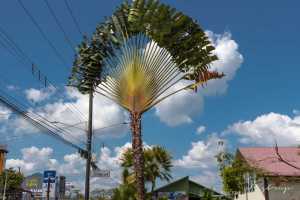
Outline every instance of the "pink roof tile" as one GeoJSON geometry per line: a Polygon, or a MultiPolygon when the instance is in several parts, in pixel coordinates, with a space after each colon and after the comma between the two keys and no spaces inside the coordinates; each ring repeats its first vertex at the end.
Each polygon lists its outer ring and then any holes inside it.
{"type": "Polygon", "coordinates": [[[294,166],[291,166],[280,160],[277,155],[274,147],[252,147],[248,148],[239,148],[239,151],[242,156],[247,162],[251,166],[260,169],[265,172],[269,175],[274,176],[293,176],[300,177],[300,148],[294,147],[279,147],[278,151],[284,160],[294,166]]]}

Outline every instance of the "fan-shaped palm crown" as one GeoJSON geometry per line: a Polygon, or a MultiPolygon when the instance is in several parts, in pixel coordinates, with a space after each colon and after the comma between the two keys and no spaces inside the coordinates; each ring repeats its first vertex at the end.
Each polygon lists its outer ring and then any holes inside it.
{"type": "Polygon", "coordinates": [[[175,94],[183,90],[190,89],[197,91],[197,87],[205,83],[211,79],[221,78],[223,74],[209,71],[209,65],[218,58],[213,53],[214,48],[205,33],[194,20],[173,8],[161,3],[156,0],[133,0],[131,4],[124,2],[108,20],[97,27],[96,31],[91,40],[86,40],[81,46],[78,54],[75,60],[72,75],[70,79],[70,84],[75,86],[83,93],[94,91],[111,99],[130,112],[131,118],[132,140],[132,147],[134,154],[134,163],[138,200],[144,200],[145,196],[142,147],[143,145],[141,131],[141,114],[148,110],[166,98],[175,94]],[[174,91],[173,86],[177,83],[184,80],[189,81],[187,85],[174,91]]]}
{"type": "MultiPolygon", "coordinates": [[[[161,48],[154,40],[143,34],[138,34],[125,39],[121,46],[117,46],[112,50],[112,54],[104,59],[104,70],[106,73],[106,80],[99,85],[99,93],[113,100],[131,112],[139,113],[143,113],[157,103],[170,95],[170,93],[165,94],[170,88],[180,81],[185,79],[195,72],[192,71],[182,72],[179,65],[174,62],[170,53],[165,48],[161,48]]],[[[222,77],[217,73],[208,73],[202,73],[203,76],[196,83],[192,83],[174,92],[177,92],[184,89],[192,88],[207,81],[208,79],[222,77]]]]}

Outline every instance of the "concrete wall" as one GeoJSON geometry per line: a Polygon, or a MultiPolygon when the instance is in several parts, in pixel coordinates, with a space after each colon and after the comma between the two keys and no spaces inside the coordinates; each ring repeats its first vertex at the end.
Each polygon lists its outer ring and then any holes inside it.
{"type": "Polygon", "coordinates": [[[269,190],[270,200],[300,200],[300,182],[291,182],[293,181],[286,183],[279,185],[281,186],[276,186],[275,183],[269,186],[269,190]]]}
{"type": "Polygon", "coordinates": [[[265,200],[263,188],[263,182],[262,180],[258,180],[256,186],[255,184],[255,188],[254,192],[252,192],[245,194],[240,194],[236,200],[265,200]]]}
{"type": "MultiPolygon", "coordinates": [[[[300,200],[300,182],[291,181],[286,183],[282,183],[279,185],[274,182],[269,180],[269,200],[300,200]]],[[[236,200],[265,200],[264,193],[263,181],[262,179],[257,181],[257,183],[255,187],[255,191],[247,194],[240,194],[236,200]]]]}

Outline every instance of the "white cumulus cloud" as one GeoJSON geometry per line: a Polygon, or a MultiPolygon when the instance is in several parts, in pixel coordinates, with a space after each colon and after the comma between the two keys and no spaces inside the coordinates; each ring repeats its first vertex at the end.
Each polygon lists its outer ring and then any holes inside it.
{"type": "Polygon", "coordinates": [[[206,131],[206,127],[204,126],[199,126],[196,131],[197,134],[200,135],[206,131]]]}
{"type": "Polygon", "coordinates": [[[26,175],[29,175],[38,172],[42,172],[45,170],[56,170],[59,174],[63,174],[67,176],[84,175],[85,160],[81,158],[79,154],[75,153],[71,154],[66,154],[64,157],[62,162],[60,162],[56,159],[55,159],[53,154],[54,150],[49,147],[38,148],[38,147],[33,146],[31,147],[22,149],[21,151],[22,157],[17,159],[8,159],[6,163],[6,168],[13,168],[15,169],[20,167],[21,171],[26,175]]]}
{"type": "Polygon", "coordinates": [[[205,140],[201,140],[196,142],[192,142],[191,147],[186,154],[181,157],[180,159],[174,160],[174,165],[176,169],[183,170],[187,171],[183,173],[186,173],[190,175],[192,179],[199,183],[204,185],[209,188],[214,188],[221,192],[221,180],[219,175],[218,166],[216,158],[216,155],[222,151],[226,148],[226,141],[217,136],[214,132],[205,140]],[[220,141],[223,141],[224,145],[220,145],[220,141]]]}
{"type": "MultiPolygon", "coordinates": [[[[77,185],[83,187],[82,180],[84,180],[86,160],[80,157],[79,153],[73,153],[64,155],[62,161],[57,160],[54,156],[54,150],[49,147],[37,148],[39,147],[32,146],[32,147],[21,149],[21,158],[9,159],[6,162],[6,168],[12,168],[16,169],[20,167],[22,174],[23,172],[26,176],[38,172],[42,172],[45,170],[56,170],[59,175],[65,175],[68,182],[73,182],[77,185]]],[[[96,162],[100,169],[104,170],[108,170],[112,173],[110,178],[99,178],[91,177],[91,187],[95,189],[98,188],[106,189],[107,188],[112,188],[118,185],[121,181],[121,174],[122,170],[120,166],[120,159],[123,153],[127,148],[131,147],[131,143],[126,143],[122,146],[119,146],[112,149],[105,147],[101,148],[98,158],[97,156],[96,162]]],[[[145,144],[146,148],[149,146],[145,144]]]]}
{"type": "Polygon", "coordinates": [[[293,112],[294,115],[300,115],[300,111],[296,109],[294,109],[293,112]]]}
{"type": "MultiPolygon", "coordinates": [[[[226,75],[223,79],[217,80],[212,80],[208,82],[204,89],[200,88],[197,94],[190,91],[185,91],[181,93],[175,95],[165,100],[159,104],[155,108],[155,113],[160,119],[163,122],[170,126],[175,126],[186,123],[190,123],[193,121],[192,117],[201,112],[203,108],[204,102],[203,96],[209,96],[223,94],[227,91],[229,85],[229,81],[233,79],[237,71],[240,67],[243,61],[243,57],[239,51],[237,42],[232,39],[231,33],[226,32],[223,34],[215,34],[211,31],[207,31],[206,33],[216,48],[214,53],[218,56],[219,60],[212,63],[211,70],[215,70],[221,73],[222,72],[226,75]]],[[[181,82],[174,87],[179,88],[185,84],[181,82]]]]}
{"type": "Polygon", "coordinates": [[[53,94],[54,94],[55,90],[53,87],[49,87],[51,88],[42,89],[38,89],[32,88],[25,90],[25,95],[28,100],[33,102],[35,103],[43,101],[47,99],[53,94]]]}
{"type": "Polygon", "coordinates": [[[54,160],[50,159],[53,153],[53,149],[47,147],[39,149],[39,148],[33,146],[29,148],[25,148],[21,150],[22,155],[22,159],[8,159],[6,163],[6,167],[9,168],[16,168],[20,167],[21,171],[25,174],[27,175],[37,171],[41,171],[45,169],[52,168],[53,161],[55,162],[54,160]]]}
{"type": "Polygon", "coordinates": [[[8,120],[12,112],[8,109],[0,104],[0,122],[3,121],[4,121],[8,120]]]}
{"type": "Polygon", "coordinates": [[[220,148],[219,143],[221,139],[214,134],[213,135],[209,137],[207,141],[202,141],[192,142],[192,146],[190,150],[181,159],[175,160],[174,164],[179,167],[188,168],[199,168],[206,169],[216,165],[217,164],[215,156],[217,155],[220,150],[220,148]]]}
{"type": "MultiPolygon", "coordinates": [[[[197,114],[198,113],[202,110],[204,101],[202,96],[190,90],[186,90],[171,97],[166,99],[156,106],[155,113],[160,119],[163,122],[170,126],[176,126],[185,123],[190,123],[194,120],[192,120],[192,116],[197,114]]],[[[180,82],[174,86],[172,90],[177,90],[185,86],[186,85],[184,82],[180,82]]]]}
{"type": "Polygon", "coordinates": [[[219,72],[223,72],[226,76],[221,79],[209,81],[204,89],[204,94],[210,96],[220,94],[224,94],[227,90],[229,85],[229,81],[233,79],[244,60],[242,54],[239,52],[238,45],[232,38],[231,33],[227,32],[221,35],[219,34],[215,34],[210,31],[206,31],[206,33],[215,47],[216,48],[214,52],[218,57],[219,59],[212,64],[211,69],[219,72]]]}
{"type": "Polygon", "coordinates": [[[276,139],[279,145],[298,145],[300,142],[300,116],[291,117],[287,115],[276,113],[271,112],[271,113],[261,115],[257,117],[253,120],[243,121],[237,122],[230,126],[226,132],[234,133],[238,134],[241,138],[241,142],[248,143],[253,143],[261,145],[274,145],[275,139],[276,139]]]}
{"type": "MultiPolygon", "coordinates": [[[[72,136],[65,139],[72,139],[72,142],[76,142],[85,138],[87,125],[87,115],[89,107],[89,97],[80,93],[74,89],[67,88],[59,91],[60,94],[56,91],[54,99],[45,101],[41,104],[39,104],[34,108],[29,108],[30,113],[36,114],[48,120],[48,122],[63,129],[68,131],[72,136]]],[[[95,137],[119,137],[128,132],[128,125],[124,124],[128,121],[128,114],[123,109],[113,102],[100,95],[95,95],[94,100],[93,125],[95,137]]],[[[0,132],[5,133],[9,132],[19,136],[26,134],[38,133],[40,131],[33,127],[30,122],[15,114],[14,116],[9,118],[10,122],[1,124],[0,132]]],[[[40,101],[44,98],[50,98],[42,91],[37,90],[38,95],[34,98],[34,94],[31,98],[36,102],[40,101]]],[[[9,112],[3,107],[0,107],[0,114],[9,112]]],[[[36,90],[34,89],[30,89],[26,92],[36,90]]],[[[4,120],[3,119],[0,115],[0,120],[4,120]]],[[[8,119],[9,115],[4,118],[8,119]]]]}

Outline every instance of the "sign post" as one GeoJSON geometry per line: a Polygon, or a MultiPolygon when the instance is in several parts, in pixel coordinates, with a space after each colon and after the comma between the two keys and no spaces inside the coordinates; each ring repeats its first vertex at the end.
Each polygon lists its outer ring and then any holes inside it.
{"type": "Polygon", "coordinates": [[[50,200],[50,198],[55,198],[55,189],[56,175],[56,171],[52,170],[47,170],[49,171],[44,171],[43,182],[43,196],[47,198],[47,200],[50,200]]]}
{"type": "Polygon", "coordinates": [[[93,170],[92,177],[109,178],[110,178],[110,170],[106,170],[96,169],[98,170],[93,170]]]}

